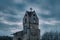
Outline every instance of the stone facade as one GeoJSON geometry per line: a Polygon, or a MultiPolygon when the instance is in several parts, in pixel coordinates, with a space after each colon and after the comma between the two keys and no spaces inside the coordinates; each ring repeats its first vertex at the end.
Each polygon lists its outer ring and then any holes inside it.
{"type": "Polygon", "coordinates": [[[17,32],[12,35],[14,35],[13,40],[40,40],[40,31],[38,27],[39,25],[39,20],[37,16],[35,11],[32,11],[32,8],[30,8],[31,10],[30,11],[26,11],[26,12],[23,19],[23,31],[17,32]]]}

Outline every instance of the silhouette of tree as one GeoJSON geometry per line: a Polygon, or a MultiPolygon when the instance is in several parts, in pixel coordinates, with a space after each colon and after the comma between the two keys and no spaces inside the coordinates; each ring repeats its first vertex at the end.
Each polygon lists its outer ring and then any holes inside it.
{"type": "Polygon", "coordinates": [[[56,32],[47,32],[43,34],[42,39],[43,40],[60,40],[60,33],[56,32]]]}
{"type": "Polygon", "coordinates": [[[0,40],[12,40],[12,37],[6,36],[0,36],[0,40]]]}

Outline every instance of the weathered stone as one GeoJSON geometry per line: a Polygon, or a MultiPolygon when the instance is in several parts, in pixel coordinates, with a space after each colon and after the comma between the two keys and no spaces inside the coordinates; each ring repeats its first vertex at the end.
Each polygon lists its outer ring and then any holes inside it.
{"type": "Polygon", "coordinates": [[[32,11],[26,11],[25,15],[23,19],[23,31],[22,31],[15,33],[14,34],[13,40],[40,40],[40,31],[38,27],[39,25],[39,20],[36,14],[36,12],[31,10],[32,11]]]}

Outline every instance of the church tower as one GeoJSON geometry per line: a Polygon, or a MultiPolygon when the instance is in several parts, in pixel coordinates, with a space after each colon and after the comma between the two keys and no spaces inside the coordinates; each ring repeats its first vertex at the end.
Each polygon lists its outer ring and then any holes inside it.
{"type": "Polygon", "coordinates": [[[40,40],[40,31],[38,25],[39,27],[39,20],[37,16],[35,11],[32,10],[32,8],[30,8],[30,11],[26,11],[26,12],[23,19],[23,30],[24,32],[27,36],[27,40],[40,40]]]}

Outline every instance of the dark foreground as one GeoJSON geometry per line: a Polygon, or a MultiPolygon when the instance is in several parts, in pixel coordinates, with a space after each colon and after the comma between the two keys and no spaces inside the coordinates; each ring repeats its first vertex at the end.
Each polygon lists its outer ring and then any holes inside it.
{"type": "MultiPolygon", "coordinates": [[[[41,40],[60,40],[60,33],[56,32],[47,32],[43,34],[41,40]]],[[[0,36],[0,40],[13,40],[13,37],[7,36],[0,36]]]]}

